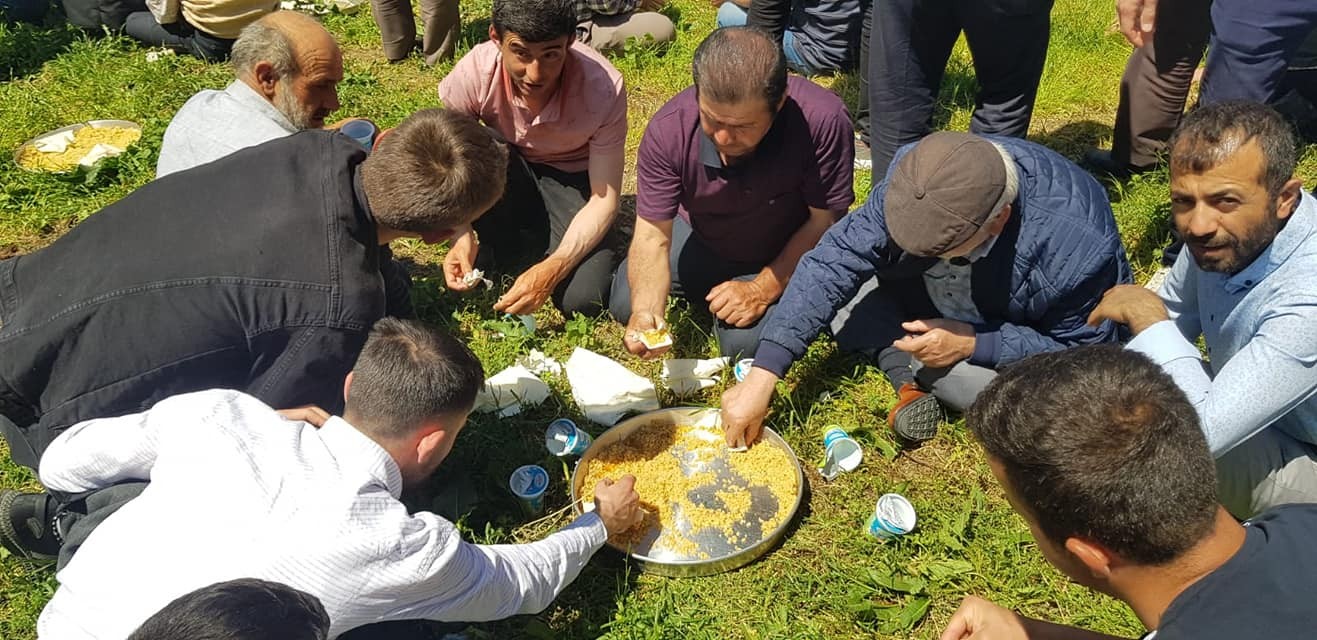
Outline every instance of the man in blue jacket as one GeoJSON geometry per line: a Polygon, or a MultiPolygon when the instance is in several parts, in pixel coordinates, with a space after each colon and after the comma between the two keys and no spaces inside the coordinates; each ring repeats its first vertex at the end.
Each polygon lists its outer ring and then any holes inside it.
{"type": "Polygon", "coordinates": [[[802,259],[777,308],[766,320],[751,369],[744,381],[723,394],[722,415],[729,444],[758,438],[775,384],[829,322],[841,348],[869,353],[896,389],[899,401],[888,413],[888,424],[904,439],[916,443],[933,437],[942,418],[942,403],[962,412],[1002,367],[1033,354],[1116,339],[1116,326],[1108,321],[1091,327],[1085,321],[1106,287],[1132,279],[1106,194],[1090,175],[1055,152],[1025,140],[943,131],[900,149],[883,183],[875,188],[864,206],[842,219],[802,259]]]}

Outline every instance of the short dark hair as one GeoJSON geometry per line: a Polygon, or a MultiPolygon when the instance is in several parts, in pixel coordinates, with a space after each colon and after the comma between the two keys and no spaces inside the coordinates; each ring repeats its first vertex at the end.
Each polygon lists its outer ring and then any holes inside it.
{"type": "Polygon", "coordinates": [[[501,40],[509,31],[527,43],[543,43],[569,36],[575,37],[577,22],[576,6],[574,0],[494,0],[492,11],[492,26],[501,40]]]}
{"type": "Polygon", "coordinates": [[[470,411],[484,380],[484,372],[480,361],[462,342],[442,331],[419,321],[385,317],[374,325],[356,362],[346,400],[345,419],[370,436],[391,440],[405,437],[426,422],[439,417],[470,411]]]}
{"type": "Polygon", "coordinates": [[[698,94],[708,100],[723,104],[739,104],[751,99],[764,99],[770,112],[775,112],[787,89],[787,70],[785,57],[780,47],[767,32],[754,27],[738,26],[716,29],[697,47],[692,65],[694,82],[698,94]]]}
{"type": "Polygon", "coordinates": [[[1166,373],[1145,356],[1116,345],[1092,345],[1033,356],[1005,369],[978,397],[966,416],[966,423],[992,459],[1000,463],[1012,490],[1050,541],[1060,544],[1072,536],[1092,539],[1130,561],[1155,566],[1176,559],[1210,533],[1218,506],[1214,463],[1193,406],[1166,373]]]}
{"type": "Polygon", "coordinates": [[[1265,168],[1259,179],[1273,197],[1279,195],[1285,183],[1293,177],[1297,161],[1297,144],[1292,127],[1278,112],[1266,105],[1245,101],[1228,101],[1195,108],[1184,117],[1170,139],[1170,165],[1173,172],[1202,173],[1219,165],[1251,140],[1256,140],[1265,159],[1265,168]]]}
{"type": "Polygon", "coordinates": [[[490,208],[504,193],[507,170],[507,149],[487,129],[470,116],[445,109],[424,109],[408,117],[379,142],[361,166],[361,177],[367,200],[377,224],[396,230],[421,233],[456,227],[470,222],[490,208]]]}
{"type": "Polygon", "coordinates": [[[127,640],[324,640],[329,635],[330,617],[316,597],[283,584],[250,578],[217,583],[195,590],[172,601],[145,621],[127,640]]]}

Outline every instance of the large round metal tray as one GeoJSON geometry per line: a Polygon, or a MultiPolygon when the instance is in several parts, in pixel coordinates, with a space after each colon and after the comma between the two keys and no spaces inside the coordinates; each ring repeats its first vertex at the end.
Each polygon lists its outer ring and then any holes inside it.
{"type": "Polygon", "coordinates": [[[92,120],[47,131],[31,138],[16,148],[13,154],[13,160],[20,169],[32,173],[48,172],[44,170],[28,168],[18,162],[21,153],[24,148],[48,136],[55,135],[68,131],[76,131],[84,127],[89,126],[96,128],[111,127],[119,127],[141,131],[141,126],[133,121],[109,119],[111,120],[92,120]]]}
{"type": "MultiPolygon", "coordinates": [[[[739,538],[753,542],[742,544],[730,543],[722,531],[712,528],[691,532],[688,523],[679,519],[681,531],[698,546],[697,555],[680,553],[657,543],[662,532],[655,526],[646,532],[640,543],[628,549],[609,544],[634,559],[643,571],[673,577],[706,576],[739,568],[760,557],[781,540],[800,507],[804,494],[804,478],[798,460],[788,444],[772,430],[765,428],[761,440],[754,446],[772,446],[782,449],[791,463],[783,472],[795,475],[797,488],[790,514],[772,531],[762,531],[762,524],[778,511],[777,498],[764,488],[754,489],[746,486],[745,480],[731,470],[727,463],[728,456],[739,455],[722,445],[711,461],[705,456],[694,462],[700,469],[690,468],[691,458],[674,449],[669,451],[680,459],[683,472],[714,471],[716,479],[707,494],[711,496],[716,489],[739,486],[751,491],[751,506],[745,518],[734,526],[739,538]]],[[[689,425],[721,429],[719,413],[717,409],[682,407],[661,410],[633,417],[618,424],[599,436],[581,458],[571,477],[571,496],[578,512],[582,511],[582,486],[589,463],[604,448],[627,437],[641,427],[689,425]]],[[[701,486],[694,491],[693,500],[706,493],[701,486]]]]}

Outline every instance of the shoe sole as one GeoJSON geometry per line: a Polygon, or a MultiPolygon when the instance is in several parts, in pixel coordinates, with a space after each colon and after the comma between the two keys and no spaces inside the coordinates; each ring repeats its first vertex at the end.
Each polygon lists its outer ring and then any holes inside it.
{"type": "Polygon", "coordinates": [[[55,561],[56,557],[30,551],[19,542],[20,536],[14,528],[11,516],[15,499],[23,495],[22,493],[11,489],[0,490],[0,545],[16,557],[38,563],[47,563],[55,561]]]}
{"type": "Polygon", "coordinates": [[[912,401],[901,408],[896,415],[893,424],[893,429],[900,438],[913,443],[920,443],[928,441],[936,435],[943,418],[943,412],[939,401],[933,395],[929,394],[912,401]]]}

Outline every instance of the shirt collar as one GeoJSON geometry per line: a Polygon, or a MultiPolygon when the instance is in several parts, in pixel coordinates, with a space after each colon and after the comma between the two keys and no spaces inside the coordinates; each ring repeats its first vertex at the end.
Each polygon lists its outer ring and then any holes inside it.
{"type": "Polygon", "coordinates": [[[340,417],[332,416],[318,431],[321,439],[332,452],[340,464],[364,471],[384,486],[394,498],[400,498],[402,491],[402,479],[400,471],[396,463],[388,453],[374,441],[340,417]]]}
{"type": "Polygon", "coordinates": [[[1317,199],[1302,190],[1300,202],[1283,227],[1273,240],[1252,263],[1238,273],[1225,279],[1224,287],[1228,292],[1237,294],[1255,286],[1278,268],[1301,246],[1313,235],[1315,222],[1314,218],[1317,214],[1317,199]]]}
{"type": "Polygon", "coordinates": [[[724,164],[714,142],[704,131],[702,127],[698,127],[698,134],[700,146],[699,155],[701,162],[707,167],[717,169],[724,169],[724,164]]]}
{"type": "Polygon", "coordinates": [[[289,133],[296,133],[298,130],[272,103],[241,80],[234,80],[225,88],[224,92],[237,102],[259,113],[289,133]]]}

